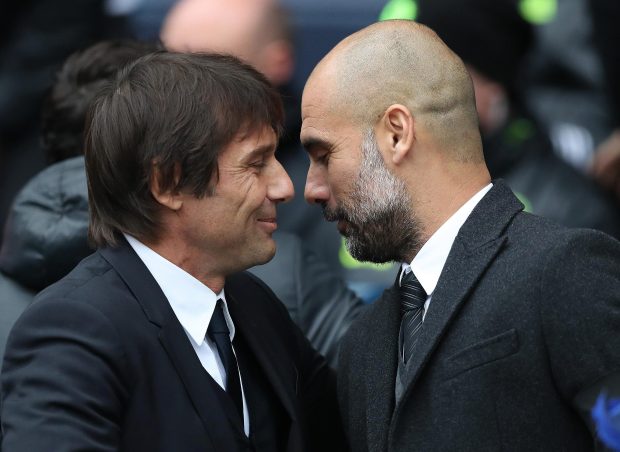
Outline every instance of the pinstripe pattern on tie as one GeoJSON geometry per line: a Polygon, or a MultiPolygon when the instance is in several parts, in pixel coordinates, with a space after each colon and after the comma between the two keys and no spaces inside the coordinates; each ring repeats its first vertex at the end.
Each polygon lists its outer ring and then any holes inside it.
{"type": "Polygon", "coordinates": [[[401,358],[406,365],[413,353],[422,324],[424,308],[424,303],[428,297],[412,270],[401,279],[400,293],[401,309],[402,318],[400,330],[401,340],[401,358]]]}

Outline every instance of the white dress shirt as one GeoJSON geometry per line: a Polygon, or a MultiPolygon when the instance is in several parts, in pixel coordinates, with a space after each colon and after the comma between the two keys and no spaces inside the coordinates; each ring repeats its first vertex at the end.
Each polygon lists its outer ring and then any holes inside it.
{"type": "MultiPolygon", "coordinates": [[[[225,390],[226,386],[226,372],[218,353],[216,345],[205,335],[218,299],[223,300],[224,314],[230,333],[231,343],[235,334],[235,327],[227,307],[224,290],[217,294],[197,279],[160,255],[130,235],[124,234],[126,239],[150,272],[162,290],[177,318],[183,327],[191,344],[204,368],[215,381],[225,390]]],[[[243,388],[243,381],[240,375],[243,404],[244,432],[249,436],[249,418],[246,400],[243,388]]]]}
{"type": "Polygon", "coordinates": [[[424,309],[423,320],[424,320],[439,278],[455,239],[460,229],[478,203],[491,188],[492,184],[490,183],[478,192],[457,210],[429,239],[423,246],[414,258],[410,264],[406,263],[402,263],[402,269],[400,279],[402,281],[402,276],[413,270],[414,274],[427,294],[427,298],[424,305],[424,309]]]}

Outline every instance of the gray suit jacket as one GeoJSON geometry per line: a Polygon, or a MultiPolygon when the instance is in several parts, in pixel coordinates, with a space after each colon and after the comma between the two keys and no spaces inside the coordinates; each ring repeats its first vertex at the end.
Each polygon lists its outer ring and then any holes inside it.
{"type": "Polygon", "coordinates": [[[604,383],[620,375],[620,243],[605,234],[588,230],[570,230],[528,213],[501,180],[477,205],[456,238],[432,298],[408,372],[406,392],[397,405],[394,396],[400,316],[397,288],[390,288],[350,329],[341,345],[338,390],[344,424],[352,451],[490,451],[501,450],[530,451],[585,451],[594,449],[594,441],[579,407],[588,405],[604,383]]]}

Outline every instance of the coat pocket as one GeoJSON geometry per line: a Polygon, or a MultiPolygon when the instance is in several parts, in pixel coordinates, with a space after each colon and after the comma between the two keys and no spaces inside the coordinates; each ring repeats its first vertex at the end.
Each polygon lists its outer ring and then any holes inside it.
{"type": "Polygon", "coordinates": [[[445,360],[445,380],[451,379],[462,373],[475,368],[509,356],[517,352],[519,348],[519,343],[518,334],[516,329],[511,329],[502,333],[469,346],[457,352],[445,360]]]}

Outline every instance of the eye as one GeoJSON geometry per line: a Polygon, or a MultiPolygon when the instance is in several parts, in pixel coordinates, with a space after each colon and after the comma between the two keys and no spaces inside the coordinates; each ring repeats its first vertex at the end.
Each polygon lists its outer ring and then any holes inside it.
{"type": "Polygon", "coordinates": [[[262,159],[250,163],[250,167],[258,169],[261,169],[265,167],[266,165],[266,161],[263,159],[262,159]]]}
{"type": "Polygon", "coordinates": [[[314,161],[318,164],[325,165],[328,163],[329,157],[329,152],[323,152],[325,153],[316,154],[314,157],[314,161]]]}

